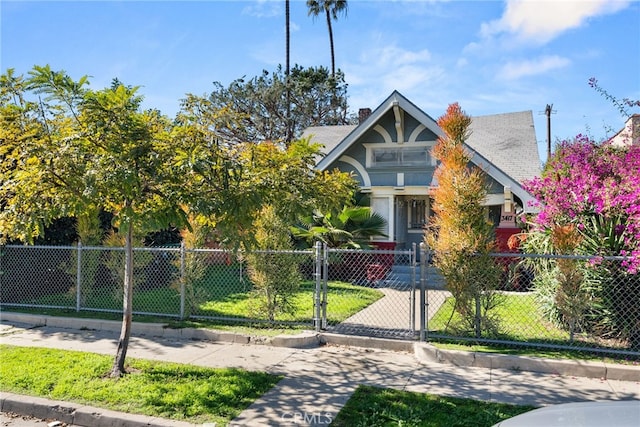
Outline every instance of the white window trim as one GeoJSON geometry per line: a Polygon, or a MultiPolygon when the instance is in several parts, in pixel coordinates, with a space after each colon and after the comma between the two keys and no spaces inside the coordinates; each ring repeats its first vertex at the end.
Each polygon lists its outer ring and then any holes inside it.
{"type": "MultiPolygon", "coordinates": [[[[421,147],[431,148],[435,145],[435,141],[422,141],[420,142],[413,142],[400,145],[394,142],[388,143],[389,142],[381,143],[365,143],[361,144],[365,147],[366,153],[366,168],[374,168],[377,166],[373,166],[373,155],[374,149],[398,149],[423,148],[421,147]]],[[[434,156],[433,157],[429,151],[430,166],[436,166],[437,162],[434,156]]],[[[419,165],[414,167],[420,167],[419,165]]]]}

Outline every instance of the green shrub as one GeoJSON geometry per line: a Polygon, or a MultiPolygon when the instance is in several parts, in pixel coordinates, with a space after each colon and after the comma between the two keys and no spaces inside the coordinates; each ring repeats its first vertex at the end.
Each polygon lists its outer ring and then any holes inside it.
{"type": "Polygon", "coordinates": [[[278,313],[292,313],[295,308],[293,301],[294,297],[300,286],[302,279],[298,263],[298,256],[292,252],[287,253],[292,247],[288,226],[276,215],[272,207],[265,207],[255,223],[255,237],[258,249],[247,253],[246,257],[248,274],[253,286],[252,295],[254,299],[253,310],[255,315],[273,322],[278,313]]]}

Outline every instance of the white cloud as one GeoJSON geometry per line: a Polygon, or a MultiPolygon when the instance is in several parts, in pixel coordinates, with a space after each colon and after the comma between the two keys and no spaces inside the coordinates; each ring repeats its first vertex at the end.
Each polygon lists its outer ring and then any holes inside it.
{"type": "Polygon", "coordinates": [[[516,62],[509,62],[504,65],[498,74],[498,77],[509,80],[514,80],[521,77],[542,74],[551,70],[567,67],[571,62],[569,59],[555,55],[550,56],[545,56],[532,60],[528,60],[516,62]]]}
{"type": "Polygon", "coordinates": [[[346,64],[343,68],[350,87],[362,85],[374,85],[379,88],[382,93],[389,93],[396,88],[400,92],[415,88],[440,78],[443,73],[442,67],[431,62],[431,53],[426,49],[415,51],[407,50],[393,44],[370,49],[359,56],[357,63],[346,64]]]}
{"type": "Polygon", "coordinates": [[[242,13],[247,15],[254,16],[260,18],[270,18],[281,15],[284,16],[284,13],[279,2],[264,0],[259,0],[256,2],[250,4],[243,8],[242,13]]]}
{"type": "Polygon", "coordinates": [[[429,50],[423,49],[414,51],[400,47],[394,43],[380,46],[373,46],[341,67],[345,71],[346,79],[349,83],[350,105],[375,107],[381,101],[380,96],[386,96],[394,90],[398,90],[406,95],[412,90],[423,91],[428,87],[438,86],[446,74],[441,64],[434,64],[429,50]],[[366,87],[372,87],[376,90],[365,90],[366,87]]]}
{"type": "Polygon", "coordinates": [[[386,92],[390,92],[394,90],[398,90],[402,92],[408,91],[421,86],[433,85],[433,83],[441,78],[443,74],[443,70],[433,67],[428,68],[412,65],[406,65],[389,71],[385,74],[381,76],[382,85],[386,88],[386,92]]]}
{"type": "Polygon", "coordinates": [[[371,61],[379,67],[395,67],[424,62],[428,62],[431,58],[431,54],[427,49],[415,52],[404,49],[394,45],[390,45],[377,49],[368,52],[363,55],[365,61],[371,61]]]}
{"type": "Polygon", "coordinates": [[[553,39],[568,30],[582,26],[590,19],[603,15],[616,13],[626,8],[632,2],[628,0],[515,0],[507,0],[504,14],[500,19],[481,24],[481,36],[490,37],[505,33],[516,36],[520,40],[543,44],[553,39]]]}

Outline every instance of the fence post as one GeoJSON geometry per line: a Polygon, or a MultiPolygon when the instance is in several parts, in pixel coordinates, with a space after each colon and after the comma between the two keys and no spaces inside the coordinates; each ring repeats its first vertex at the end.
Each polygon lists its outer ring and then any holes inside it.
{"type": "Polygon", "coordinates": [[[428,337],[428,307],[429,305],[427,297],[426,281],[427,263],[428,262],[427,257],[428,256],[425,243],[421,241],[420,246],[420,341],[427,341],[428,337]]]}
{"type": "Polygon", "coordinates": [[[314,324],[316,332],[320,332],[321,328],[321,275],[322,268],[321,255],[321,244],[318,240],[315,244],[314,252],[315,262],[314,276],[315,282],[314,320],[314,324]]]}
{"type": "Polygon", "coordinates": [[[186,251],[185,244],[182,240],[180,248],[180,319],[184,321],[185,309],[186,277],[185,278],[186,251]]]}
{"type": "Polygon", "coordinates": [[[81,305],[81,295],[82,273],[81,261],[82,259],[82,244],[79,239],[77,246],[77,261],[76,284],[76,311],[80,313],[81,305]]]}
{"type": "Polygon", "coordinates": [[[328,271],[329,265],[329,247],[324,243],[322,243],[323,252],[322,261],[322,276],[321,278],[323,291],[322,294],[322,329],[327,329],[328,325],[327,313],[328,301],[327,294],[328,296],[328,279],[329,275],[328,271]]]}
{"type": "Polygon", "coordinates": [[[410,258],[411,286],[412,288],[410,294],[410,329],[412,333],[412,336],[415,336],[416,310],[416,276],[415,272],[416,268],[416,242],[412,243],[412,248],[410,258]]]}

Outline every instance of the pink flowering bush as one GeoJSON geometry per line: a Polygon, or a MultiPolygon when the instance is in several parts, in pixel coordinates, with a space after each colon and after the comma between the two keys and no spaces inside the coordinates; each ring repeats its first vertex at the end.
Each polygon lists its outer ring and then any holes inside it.
{"type": "Polygon", "coordinates": [[[529,232],[522,247],[527,252],[541,251],[545,253],[580,254],[593,256],[588,262],[580,263],[573,261],[563,266],[562,259],[537,261],[534,285],[537,296],[547,314],[569,328],[571,333],[577,328],[603,338],[621,339],[632,349],[640,349],[640,288],[638,284],[640,265],[640,146],[618,147],[606,143],[599,144],[579,134],[575,140],[562,142],[546,166],[542,176],[526,183],[525,187],[538,201],[539,214],[532,221],[533,229],[529,232]],[[577,231],[569,248],[557,244],[552,238],[557,231],[568,227],[577,231]],[[615,261],[604,261],[606,256],[624,256],[622,264],[615,261]],[[570,276],[577,279],[573,281],[562,280],[570,276]]]}
{"type": "Polygon", "coordinates": [[[640,268],[640,146],[618,147],[607,144],[598,144],[583,135],[578,135],[574,141],[563,141],[547,164],[541,178],[534,179],[526,183],[525,187],[538,201],[539,213],[534,221],[537,226],[547,230],[559,225],[574,224],[587,237],[586,241],[598,233],[602,238],[598,240],[610,247],[590,248],[598,250],[598,255],[617,255],[630,257],[624,264],[630,273],[637,273],[640,268]]]}

